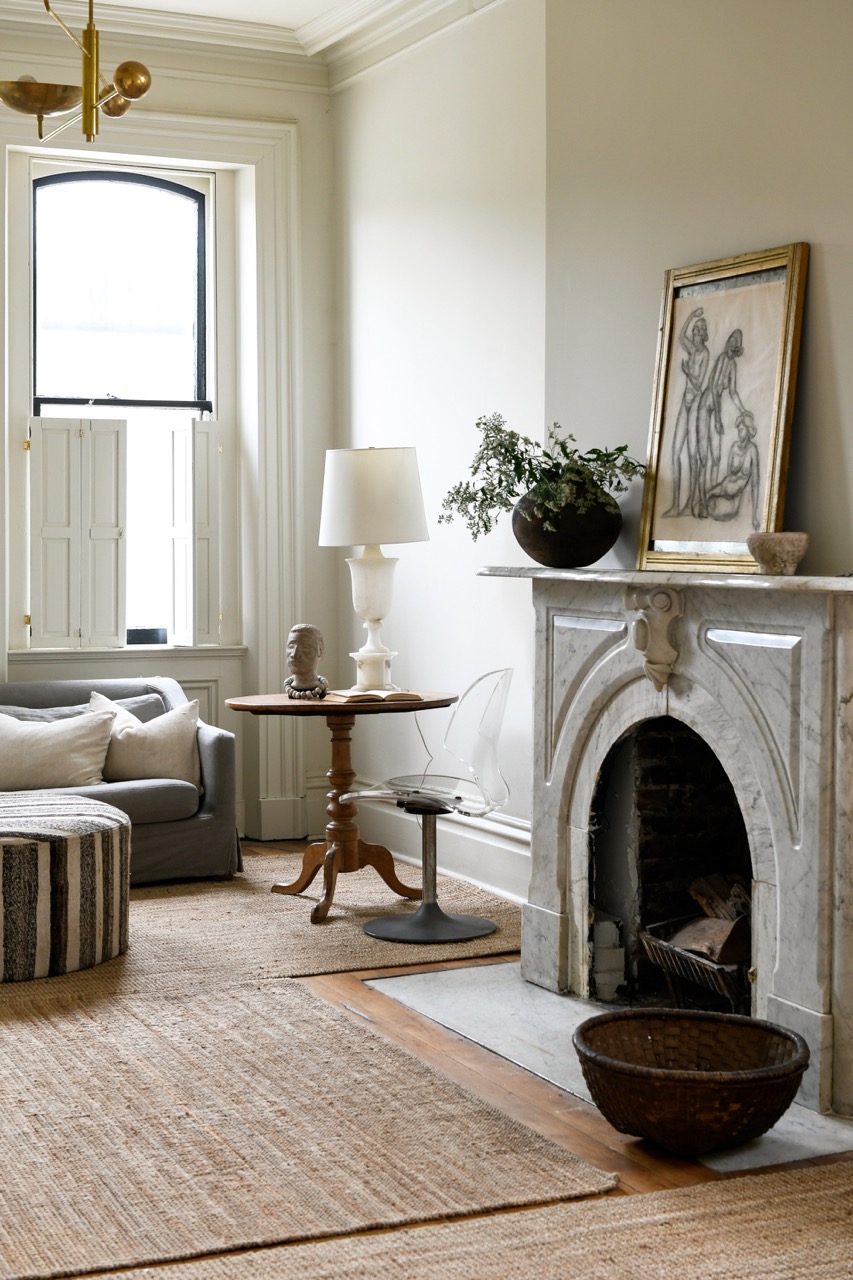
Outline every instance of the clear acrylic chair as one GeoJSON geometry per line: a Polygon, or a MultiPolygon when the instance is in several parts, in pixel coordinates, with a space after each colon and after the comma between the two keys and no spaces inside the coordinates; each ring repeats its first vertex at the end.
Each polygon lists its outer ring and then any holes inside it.
{"type": "Polygon", "coordinates": [[[436,943],[467,940],[495,932],[496,922],[477,916],[445,913],[436,901],[436,817],[454,812],[478,818],[504,805],[510,795],[498,763],[498,743],[512,675],[511,667],[486,673],[474,681],[458,701],[445,735],[441,760],[431,757],[424,772],[389,779],[374,787],[347,794],[343,799],[374,799],[393,804],[421,818],[423,895],[417,912],[382,917],[365,923],[363,932],[383,940],[414,943],[436,943]],[[437,762],[448,772],[431,771],[437,762]]]}

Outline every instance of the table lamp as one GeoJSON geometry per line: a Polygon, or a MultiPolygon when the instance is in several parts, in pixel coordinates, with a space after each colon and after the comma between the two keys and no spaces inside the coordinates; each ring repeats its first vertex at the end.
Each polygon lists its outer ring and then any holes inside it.
{"type": "Polygon", "coordinates": [[[415,447],[328,449],[326,456],[319,539],[319,546],[363,546],[362,555],[347,560],[351,573],[353,607],[363,620],[368,637],[361,649],[350,655],[355,659],[357,672],[355,689],[396,689],[390,681],[390,664],[396,654],[387,648],[380,637],[381,622],[390,613],[393,590],[393,573],[398,559],[385,556],[379,544],[427,541],[428,536],[415,447]]]}

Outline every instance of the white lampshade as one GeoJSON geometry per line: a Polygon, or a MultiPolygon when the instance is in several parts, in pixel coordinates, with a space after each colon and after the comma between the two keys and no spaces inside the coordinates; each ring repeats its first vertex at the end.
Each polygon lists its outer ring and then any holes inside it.
{"type": "Polygon", "coordinates": [[[395,689],[390,682],[390,662],[396,655],[381,640],[380,625],[391,609],[396,558],[384,556],[381,545],[429,540],[415,448],[409,447],[327,450],[319,538],[319,546],[363,546],[362,555],[347,560],[351,575],[354,611],[363,619],[368,638],[360,650],[351,654],[356,663],[358,689],[395,689]]]}
{"type": "Polygon", "coordinates": [[[327,450],[319,538],[319,546],[348,546],[425,541],[429,540],[415,447],[327,450]]]}

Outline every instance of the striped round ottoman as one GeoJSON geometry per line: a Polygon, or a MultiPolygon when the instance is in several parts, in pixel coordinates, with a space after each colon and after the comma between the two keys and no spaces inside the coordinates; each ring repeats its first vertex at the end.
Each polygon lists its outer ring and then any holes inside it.
{"type": "Polygon", "coordinates": [[[14,792],[0,796],[0,952],[3,982],[22,981],[90,968],[127,951],[131,822],[125,814],[112,806],[87,798],[38,792],[14,792]]]}

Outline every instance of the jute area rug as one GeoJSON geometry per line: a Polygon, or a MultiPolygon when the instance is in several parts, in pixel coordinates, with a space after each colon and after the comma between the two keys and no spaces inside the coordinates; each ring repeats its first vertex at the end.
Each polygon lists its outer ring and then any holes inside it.
{"type": "Polygon", "coordinates": [[[607,1191],[615,1181],[454,1084],[281,972],[308,964],[309,945],[331,949],[320,965],[334,966],[332,932],[307,924],[307,906],[268,891],[277,867],[256,868],[253,860],[248,875],[228,884],[136,892],[131,910],[129,955],[68,977],[0,986],[0,1280],[67,1276],[477,1213],[503,1207],[550,1202],[607,1191]]]}
{"type": "Polygon", "coordinates": [[[853,1164],[842,1164],[747,1177],[680,1190],[514,1212],[488,1218],[252,1252],[148,1272],[124,1271],[120,1280],[299,1280],[354,1280],[369,1277],[394,1277],[400,1280],[726,1280],[850,1280],[853,1268],[853,1164]]]}
{"type": "MultiPolygon", "coordinates": [[[[0,997],[5,1003],[27,1002],[34,993],[80,995],[92,998],[157,991],[163,993],[215,988],[234,981],[302,976],[516,952],[520,949],[520,907],[463,881],[439,876],[438,903],[449,912],[482,915],[498,922],[497,933],[467,942],[422,946],[387,942],[364,935],[362,925],[375,916],[415,911],[418,904],[395,896],[371,867],[339,876],[330,913],[322,925],[310,924],[310,912],[322,895],[322,873],[305,893],[293,896],[270,892],[273,883],[292,883],[301,868],[300,854],[245,854],[245,870],[230,881],[187,882],[131,889],[130,948],[126,955],[86,971],[24,984],[6,984],[0,997]]],[[[397,865],[403,883],[419,884],[417,868],[397,865]]]]}
{"type": "Polygon", "coordinates": [[[6,1016],[0,1025],[0,1140],[3,1211],[0,1217],[0,1277],[51,1277],[214,1253],[248,1246],[337,1234],[590,1194],[609,1189],[615,1181],[478,1099],[293,981],[247,983],[187,996],[129,996],[90,1004],[82,1000],[33,1000],[26,1015],[6,1016]]]}

